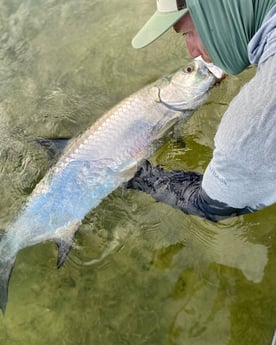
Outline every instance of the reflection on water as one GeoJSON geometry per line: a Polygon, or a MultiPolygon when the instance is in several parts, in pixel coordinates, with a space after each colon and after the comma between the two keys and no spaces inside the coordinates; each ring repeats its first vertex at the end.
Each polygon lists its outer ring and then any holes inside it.
{"type": "MultiPolygon", "coordinates": [[[[260,212],[214,224],[196,217],[188,216],[167,206],[154,202],[150,197],[138,192],[118,189],[86,217],[78,234],[69,259],[61,270],[56,270],[56,249],[52,242],[25,249],[19,253],[10,285],[9,302],[5,318],[0,323],[0,345],[61,343],[65,344],[87,344],[210,345],[269,344],[276,323],[275,274],[276,255],[275,216],[275,205],[260,212]]],[[[146,49],[136,51],[130,47],[131,38],[154,8],[154,4],[147,1],[131,2],[127,1],[67,0],[1,0],[0,5],[0,176],[0,226],[3,230],[7,222],[15,216],[26,197],[51,164],[48,155],[33,141],[38,138],[56,138],[71,137],[81,132],[118,101],[151,81],[185,63],[187,57],[182,39],[171,33],[146,49]],[[133,23],[133,12],[141,15],[133,23]]],[[[216,128],[229,101],[255,70],[251,69],[241,75],[229,78],[212,91],[209,102],[182,127],[183,141],[169,140],[151,160],[168,168],[203,171],[210,160],[216,128]]]]}

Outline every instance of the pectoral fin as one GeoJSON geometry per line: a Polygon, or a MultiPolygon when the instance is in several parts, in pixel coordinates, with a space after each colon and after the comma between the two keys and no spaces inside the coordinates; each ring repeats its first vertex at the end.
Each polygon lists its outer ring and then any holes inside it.
{"type": "Polygon", "coordinates": [[[81,222],[77,222],[69,226],[59,238],[55,239],[55,240],[58,250],[57,268],[60,268],[64,263],[72,247],[72,245],[75,234],[78,230],[81,224],[81,222]]]}
{"type": "Polygon", "coordinates": [[[0,262],[0,307],[2,311],[3,315],[5,312],[8,300],[8,287],[10,278],[15,262],[16,259],[17,258],[13,257],[8,260],[0,262]]]}

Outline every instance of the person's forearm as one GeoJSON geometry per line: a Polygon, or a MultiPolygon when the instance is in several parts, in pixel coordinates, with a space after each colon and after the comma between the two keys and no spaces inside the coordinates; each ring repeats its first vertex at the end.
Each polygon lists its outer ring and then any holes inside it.
{"type": "Polygon", "coordinates": [[[203,175],[199,173],[191,171],[186,172],[173,170],[173,171],[166,172],[159,166],[154,167],[147,161],[143,161],[133,178],[127,183],[126,187],[132,189],[137,189],[151,195],[156,200],[168,204],[188,214],[191,214],[206,218],[212,221],[216,221],[227,218],[251,212],[254,211],[248,208],[238,209],[230,207],[222,202],[211,199],[204,191],[201,186],[202,179],[203,175]]]}

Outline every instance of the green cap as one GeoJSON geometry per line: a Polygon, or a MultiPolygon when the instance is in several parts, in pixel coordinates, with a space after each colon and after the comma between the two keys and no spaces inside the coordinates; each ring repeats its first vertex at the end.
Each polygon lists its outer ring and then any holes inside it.
{"type": "Polygon", "coordinates": [[[170,28],[182,17],[188,12],[186,1],[182,0],[156,0],[157,4],[157,10],[154,14],[146,23],[140,30],[132,40],[132,46],[135,48],[142,48],[148,45],[153,42],[166,32],[170,28]]]}

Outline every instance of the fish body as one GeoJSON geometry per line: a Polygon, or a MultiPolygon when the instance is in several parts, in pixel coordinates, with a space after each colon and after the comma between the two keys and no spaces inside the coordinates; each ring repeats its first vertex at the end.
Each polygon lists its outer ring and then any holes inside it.
{"type": "Polygon", "coordinates": [[[64,153],[57,162],[37,185],[15,220],[10,223],[0,241],[0,307],[4,313],[8,296],[8,282],[14,265],[17,252],[23,248],[49,240],[54,240],[58,247],[58,268],[63,264],[71,247],[74,235],[86,214],[100,203],[102,199],[133,176],[136,166],[141,160],[150,156],[158,146],[160,138],[181,118],[187,116],[205,102],[207,98],[207,91],[216,83],[216,78],[211,74],[203,63],[198,61],[193,61],[190,65],[177,71],[171,75],[161,79],[128,97],[109,111],[79,137],[71,141],[64,153]]]}

